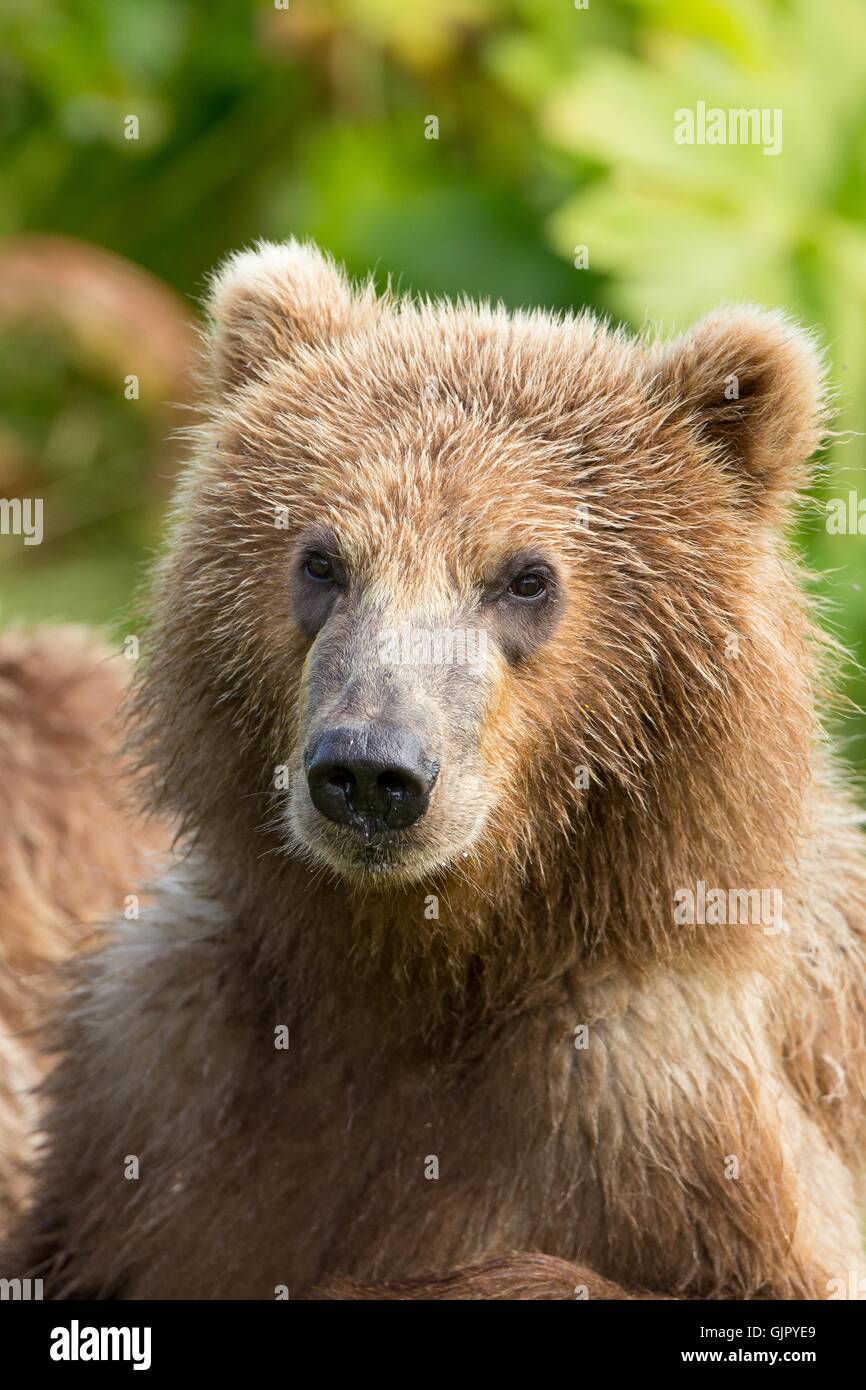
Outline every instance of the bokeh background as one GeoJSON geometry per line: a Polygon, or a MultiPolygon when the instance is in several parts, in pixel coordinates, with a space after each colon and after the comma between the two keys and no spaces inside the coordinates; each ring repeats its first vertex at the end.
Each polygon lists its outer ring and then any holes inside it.
{"type": "MultiPolygon", "coordinates": [[[[837,436],[796,539],[813,568],[828,627],[860,658],[866,653],[866,535],[829,535],[821,508],[828,497],[866,494],[866,5],[857,0],[591,0],[584,10],[564,0],[154,0],[3,0],[0,21],[0,497],[43,497],[46,535],[40,547],[0,535],[0,622],[64,618],[101,624],[118,637],[127,629],[134,591],[159,537],[180,448],[173,435],[195,390],[190,377],[197,307],[207,271],[228,251],[260,237],[313,236],[356,271],[421,292],[490,296],[512,306],[593,307],[631,325],[679,329],[724,299],[785,306],[816,331],[827,348],[838,399],[837,436]],[[678,146],[673,139],[674,111],[702,100],[709,106],[783,109],[783,152],[768,158],[759,146],[678,146]],[[574,265],[580,246],[587,247],[588,268],[574,265]]],[[[866,722],[850,707],[839,713],[849,758],[866,769],[866,722]]],[[[866,703],[864,677],[851,661],[846,689],[853,702],[866,703]]]]}

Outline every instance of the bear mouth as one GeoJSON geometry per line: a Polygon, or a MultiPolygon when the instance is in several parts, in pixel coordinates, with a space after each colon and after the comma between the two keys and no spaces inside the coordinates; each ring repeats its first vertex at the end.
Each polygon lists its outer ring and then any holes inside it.
{"type": "Polygon", "coordinates": [[[398,881],[408,882],[435,867],[432,856],[418,839],[406,830],[383,827],[373,830],[362,824],[336,827],[316,814],[314,821],[305,808],[303,814],[290,813],[287,819],[290,835],[290,850],[325,866],[340,877],[357,882],[398,881]]]}
{"type": "Polygon", "coordinates": [[[423,871],[418,846],[407,843],[406,832],[398,830],[386,830],[363,835],[350,832],[341,834],[338,844],[328,843],[326,853],[322,854],[323,846],[321,840],[316,847],[319,854],[326,858],[331,867],[349,877],[364,880],[381,880],[389,878],[414,878],[423,871]]]}
{"type": "Polygon", "coordinates": [[[453,845],[450,853],[443,847],[427,843],[423,837],[405,830],[385,830],[368,839],[346,829],[309,824],[302,821],[292,826],[293,850],[327,868],[338,877],[359,886],[393,887],[410,885],[446,867],[450,860],[459,856],[462,847],[453,845]]]}

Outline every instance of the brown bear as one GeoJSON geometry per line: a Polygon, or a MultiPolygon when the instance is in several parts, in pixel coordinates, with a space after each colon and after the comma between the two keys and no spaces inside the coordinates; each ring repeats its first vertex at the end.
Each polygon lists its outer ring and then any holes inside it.
{"type": "Polygon", "coordinates": [[[857,1215],[864,1124],[866,864],[854,806],[815,715],[829,663],[783,532],[827,416],[822,367],[810,340],[780,315],[747,308],[716,312],[674,343],[634,340],[590,318],[412,301],[355,287],[314,247],[290,243],[236,255],[215,279],[210,302],[210,396],[153,594],[154,620],[134,710],[156,810],[180,818],[186,853],[140,922],[120,924],[68,1001],[36,1198],[4,1253],[3,1275],[43,1275],[46,1296],[195,1297],[831,1297],[858,1289],[866,1270],[857,1215]]]}
{"type": "Polygon", "coordinates": [[[124,908],[124,899],[152,873],[152,857],[168,847],[167,830],[157,822],[144,823],[129,794],[130,769],[124,766],[118,712],[130,665],[87,632],[74,627],[47,626],[32,632],[9,630],[0,635],[0,966],[0,1231],[11,1221],[25,1191],[30,1150],[37,1123],[34,1089],[46,1066],[38,1032],[59,964],[76,948],[95,938],[97,923],[124,908]]]}

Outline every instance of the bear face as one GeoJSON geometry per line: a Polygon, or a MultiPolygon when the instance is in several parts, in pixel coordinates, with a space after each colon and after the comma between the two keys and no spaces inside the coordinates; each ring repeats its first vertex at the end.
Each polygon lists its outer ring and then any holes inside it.
{"type": "MultiPolygon", "coordinates": [[[[651,806],[653,787],[696,747],[705,765],[715,744],[721,768],[732,727],[754,721],[753,706],[773,696],[773,642],[746,663],[725,662],[730,637],[792,630],[785,608],[795,602],[778,542],[779,526],[819,438],[824,403],[820,366],[811,344],[781,317],[751,310],[721,311],[669,346],[631,340],[591,319],[412,303],[353,288],[317,250],[292,243],[235,256],[215,280],[210,305],[211,408],[197,435],[197,457],[181,490],[176,532],[158,584],[156,629],[142,703],[161,797],[206,839],[240,825],[355,882],[381,887],[450,868],[476,878],[533,853],[543,835],[572,833],[593,795],[651,806]]],[[[812,691],[806,676],[783,682],[800,738],[812,691]]]]}

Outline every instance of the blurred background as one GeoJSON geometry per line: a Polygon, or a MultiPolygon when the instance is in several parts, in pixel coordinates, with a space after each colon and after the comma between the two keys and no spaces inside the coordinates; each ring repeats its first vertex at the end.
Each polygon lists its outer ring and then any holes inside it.
{"type": "MultiPolygon", "coordinates": [[[[593,307],[622,322],[678,330],[721,301],[748,298],[788,309],[816,331],[828,350],[838,402],[838,432],[797,540],[814,571],[827,625],[861,659],[866,653],[866,533],[830,534],[823,508],[829,498],[866,498],[866,5],[853,0],[588,0],[317,0],[3,0],[0,21],[0,496],[44,499],[44,540],[38,546],[0,535],[0,622],[64,618],[101,624],[118,638],[127,630],[133,594],[159,536],[180,449],[173,437],[190,399],[197,305],[207,271],[228,251],[260,237],[313,236],[356,272],[395,278],[404,290],[493,297],[511,306],[593,307]],[[784,144],[776,157],[756,145],[680,146],[673,139],[674,111],[702,102],[718,107],[782,108],[784,144]]],[[[839,715],[849,757],[866,770],[866,722],[850,705],[839,715]]],[[[847,695],[866,703],[866,684],[852,661],[847,695]]]]}

